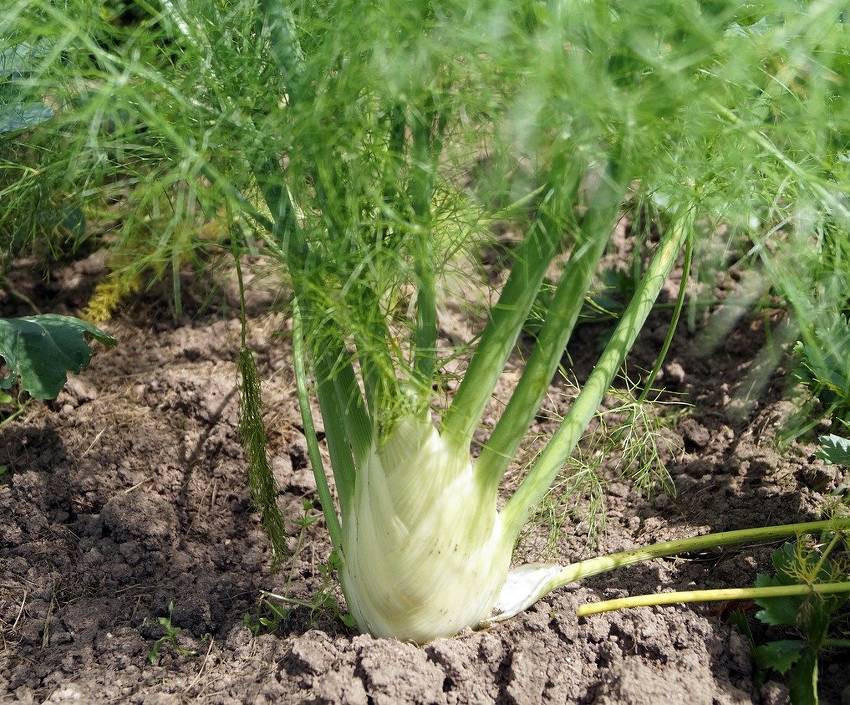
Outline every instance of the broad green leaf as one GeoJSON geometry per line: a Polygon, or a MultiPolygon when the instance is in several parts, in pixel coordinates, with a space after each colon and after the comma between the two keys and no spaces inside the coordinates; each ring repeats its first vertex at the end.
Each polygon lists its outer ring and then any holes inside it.
{"type": "MultiPolygon", "coordinates": [[[[828,596],[793,596],[757,599],[756,603],[762,608],[755,617],[766,624],[798,627],[805,633],[812,643],[819,643],[825,634],[833,615],[848,599],[843,595],[832,595],[828,596]]],[[[757,576],[756,587],[763,587],[798,584],[801,570],[812,570],[818,564],[820,555],[816,552],[806,552],[802,558],[807,564],[799,565],[801,558],[797,553],[793,542],[788,542],[772,554],[772,560],[776,573],[772,576],[761,574],[757,576]]],[[[826,561],[821,564],[816,578],[817,582],[829,582],[832,578],[832,562],[826,561]]]]}
{"type": "Polygon", "coordinates": [[[784,675],[793,664],[799,660],[803,652],[808,647],[805,642],[798,640],[779,640],[760,645],[753,650],[753,654],[756,664],[763,669],[772,669],[784,675]]]}
{"type": "Polygon", "coordinates": [[[34,398],[43,400],[55,398],[66,381],[68,372],[80,372],[90,361],[92,352],[86,339],[87,335],[110,347],[117,343],[113,337],[86,322],[72,317],[52,314],[13,319],[0,319],[0,353],[8,370],[8,375],[0,380],[0,388],[9,389],[16,381],[34,398]]]}
{"type": "Polygon", "coordinates": [[[797,581],[792,577],[797,560],[796,546],[794,542],[789,541],[784,544],[772,554],[771,559],[776,573],[776,577],[781,581],[777,584],[793,584],[797,581]]]}
{"type": "Polygon", "coordinates": [[[817,455],[828,463],[840,465],[850,465],[850,439],[845,438],[832,434],[818,437],[821,445],[817,455]]]}
{"type": "MultiPolygon", "coordinates": [[[[793,626],[797,624],[798,614],[804,598],[796,596],[757,599],[756,603],[763,608],[756,614],[756,618],[763,623],[774,625],[793,626]]],[[[772,560],[776,575],[759,574],[755,583],[757,587],[769,587],[793,584],[797,582],[792,576],[796,558],[794,543],[788,542],[772,553],[772,560]]]]}
{"type": "MultiPolygon", "coordinates": [[[[754,600],[762,609],[756,613],[756,618],[763,623],[778,626],[796,626],[798,614],[802,602],[802,598],[794,596],[788,597],[761,598],[754,600]]],[[[755,581],[756,587],[770,587],[789,584],[783,580],[768,575],[760,574],[755,581]]]]}
{"type": "Polygon", "coordinates": [[[49,53],[52,43],[46,40],[40,40],[33,43],[23,42],[0,50],[0,77],[6,77],[28,73],[34,71],[38,66],[38,62],[49,53]]]}
{"type": "Polygon", "coordinates": [[[18,104],[0,105],[0,134],[12,132],[33,127],[52,118],[54,114],[50,108],[42,103],[16,103],[18,104]]]}

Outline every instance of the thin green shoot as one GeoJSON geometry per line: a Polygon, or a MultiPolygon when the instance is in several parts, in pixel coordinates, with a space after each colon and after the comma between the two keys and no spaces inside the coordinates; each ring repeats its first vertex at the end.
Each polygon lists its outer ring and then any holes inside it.
{"type": "MultiPolygon", "coordinates": [[[[592,558],[566,565],[532,566],[508,578],[530,586],[522,595],[522,599],[518,599],[508,591],[507,598],[503,595],[498,616],[488,621],[495,621],[511,617],[535,602],[538,598],[562,586],[590,577],[649,560],[726,546],[768,541],[779,538],[790,537],[811,533],[845,531],[850,528],[850,519],[833,518],[827,520],[730,531],[653,544],[638,548],[592,558]]],[[[647,598],[664,598],[665,592],[647,598]]],[[[850,587],[850,583],[841,583],[850,587]]]]}
{"type": "Polygon", "coordinates": [[[850,582],[824,583],[742,588],[712,589],[671,592],[620,598],[582,605],[575,610],[579,618],[622,609],[630,609],[639,607],[664,606],[702,602],[768,599],[783,597],[850,593],[850,582]]]}
{"type": "Polygon", "coordinates": [[[158,624],[164,632],[162,636],[155,640],[148,650],[147,659],[150,664],[155,666],[159,664],[163,647],[170,646],[174,652],[183,657],[190,656],[198,656],[197,651],[181,646],[178,641],[181,631],[181,629],[173,625],[172,618],[174,607],[173,599],[168,605],[168,614],[157,619],[158,624]]]}

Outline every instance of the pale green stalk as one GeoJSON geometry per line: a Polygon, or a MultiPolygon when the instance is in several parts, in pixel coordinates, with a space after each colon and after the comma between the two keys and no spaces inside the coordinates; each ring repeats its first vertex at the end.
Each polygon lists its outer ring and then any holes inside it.
{"type": "Polygon", "coordinates": [[[558,430],[546,446],[523,482],[508,502],[504,511],[507,531],[516,536],[524,525],[532,508],[542,499],[573,450],[593,417],[645,322],[688,234],[687,219],[681,217],[672,226],[663,239],[635,293],[591,374],[558,430]]]}
{"type": "Polygon", "coordinates": [[[797,535],[850,529],[850,519],[831,519],[818,521],[728,531],[654,544],[585,560],[564,566],[554,565],[536,565],[522,566],[512,572],[494,609],[495,616],[488,621],[497,621],[508,618],[525,609],[556,589],[583,579],[649,560],[690,552],[703,551],[725,546],[768,541],[797,535]]]}
{"type": "Polygon", "coordinates": [[[296,390],[308,454],[325,520],[334,550],[342,557],[342,532],[339,519],[334,509],[334,504],[328,484],[318,444],[306,382],[306,372],[302,322],[297,299],[293,304],[293,358],[295,370],[296,390]]]}
{"type": "Polygon", "coordinates": [[[416,325],[413,338],[415,349],[414,365],[425,387],[425,399],[429,398],[436,360],[437,320],[437,302],[433,267],[434,255],[431,239],[433,235],[431,228],[431,202],[433,195],[434,173],[439,152],[435,152],[431,130],[434,117],[429,113],[424,118],[420,117],[413,130],[413,173],[411,186],[414,215],[419,227],[415,233],[414,257],[417,282],[416,315],[416,325]]]}
{"type": "Polygon", "coordinates": [[[677,329],[681,313],[683,308],[693,259],[694,237],[691,230],[691,234],[687,239],[682,270],[682,274],[677,299],[674,305],[672,318],[667,330],[664,341],[651,371],[646,380],[642,391],[638,399],[639,404],[647,400],[648,395],[667,356],[677,329]]]}
{"type": "MultiPolygon", "coordinates": [[[[562,203],[544,203],[542,207],[553,210],[552,214],[543,213],[537,219],[519,247],[508,279],[497,302],[491,310],[491,316],[462,381],[443,420],[443,436],[456,447],[465,452],[479,423],[485,407],[531,309],[548,266],[554,256],[563,237],[563,218],[558,216],[566,206],[562,203]]],[[[571,191],[576,188],[578,182],[559,184],[559,188],[571,191]]]]}
{"type": "Polygon", "coordinates": [[[735,600],[752,600],[793,596],[824,595],[850,592],[850,582],[824,583],[724,589],[711,589],[662,593],[627,597],[582,605],[576,611],[578,616],[583,617],[616,610],[640,607],[672,605],[699,602],[730,601],[735,600]]]}
{"type": "Polygon", "coordinates": [[[346,359],[333,377],[339,405],[343,412],[346,431],[346,435],[350,441],[355,467],[359,465],[370,448],[373,430],[371,418],[363,402],[363,397],[354,372],[350,359],[346,359]]]}
{"type": "Polygon", "coordinates": [[[316,356],[314,367],[317,380],[317,394],[325,430],[325,435],[332,468],[340,501],[340,507],[344,523],[354,491],[356,468],[346,433],[346,412],[336,388],[334,362],[326,351],[316,356]]]}
{"type": "Polygon", "coordinates": [[[606,178],[600,186],[582,223],[584,238],[576,247],[565,267],[534,348],[508,404],[476,463],[476,470],[481,478],[494,485],[498,485],[539,408],[563,355],[584,302],[586,294],[615,222],[624,190],[622,186],[606,178]]]}

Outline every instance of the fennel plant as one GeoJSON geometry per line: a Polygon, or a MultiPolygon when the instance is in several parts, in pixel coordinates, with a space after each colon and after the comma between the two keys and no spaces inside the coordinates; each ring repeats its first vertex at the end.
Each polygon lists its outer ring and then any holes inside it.
{"type": "MultiPolygon", "coordinates": [[[[192,244],[184,224],[224,213],[233,251],[263,251],[276,258],[292,286],[294,363],[305,436],[347,603],[361,629],[420,643],[518,612],[561,584],[633,562],[685,550],[848,525],[840,520],[748,530],[673,542],[567,565],[510,567],[517,535],[567,461],[628,354],[680,254],[714,229],[754,223],[774,231],[804,205],[816,220],[846,224],[848,88],[846,2],[618,1],[465,0],[396,2],[389,0],[163,0],[137,3],[145,16],[132,28],[105,19],[84,0],[17,0],[0,20],[0,35],[7,44],[44,39],[53,49],[25,84],[30,93],[59,107],[56,117],[15,138],[39,146],[61,139],[65,164],[69,181],[109,192],[119,182],[126,188],[126,219],[114,248],[136,270],[142,262],[179,273],[180,253],[192,244]],[[636,282],[634,294],[569,412],[513,494],[502,498],[502,480],[556,372],[617,219],[644,202],[658,209],[661,234],[636,282]],[[445,281],[463,251],[474,262],[491,224],[508,221],[523,237],[510,254],[510,272],[469,355],[457,390],[443,398],[447,358],[439,336],[445,281]],[[476,459],[472,452],[484,411],[553,263],[564,261],[521,377],[476,459]],[[333,483],[322,464],[310,402],[311,393],[319,400],[333,483]]],[[[276,526],[256,409],[243,409],[256,499],[276,526]]],[[[259,401],[245,340],[239,366],[253,380],[242,399],[259,401]]]]}

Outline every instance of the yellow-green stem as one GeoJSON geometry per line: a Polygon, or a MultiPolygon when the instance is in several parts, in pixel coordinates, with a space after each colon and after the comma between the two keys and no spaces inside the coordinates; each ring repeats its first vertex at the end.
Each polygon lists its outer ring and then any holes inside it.
{"type": "Polygon", "coordinates": [[[821,555],[812,573],[813,576],[818,576],[825,562],[841,538],[842,537],[842,533],[835,533],[832,539],[821,554],[821,555]]]}
{"type": "Polygon", "coordinates": [[[342,534],[339,520],[327,480],[318,444],[308,392],[302,324],[300,311],[297,300],[293,302],[293,354],[297,396],[308,454],[325,520],[334,549],[342,559],[342,534]]]}
{"type": "Polygon", "coordinates": [[[627,308],[593,370],[560,427],[548,443],[525,479],[506,505],[504,512],[507,530],[516,537],[528,518],[530,510],[541,500],[564,465],[593,417],[644,324],[688,234],[689,219],[681,217],[666,234],[627,308]]]}
{"type": "Polygon", "coordinates": [[[727,531],[654,544],[648,546],[589,559],[566,566],[558,575],[559,586],[585,578],[636,563],[655,558],[670,556],[683,553],[700,551],[730,545],[768,541],[785,537],[824,531],[850,530],[850,519],[832,519],[818,521],[727,531]]]}
{"type": "Polygon", "coordinates": [[[650,606],[657,606],[716,601],[749,600],[815,594],[830,594],[850,592],[850,582],[805,584],[762,587],[698,590],[642,595],[615,599],[582,605],[577,610],[577,616],[588,616],[621,609],[650,606]]]}
{"type": "Polygon", "coordinates": [[[823,648],[850,648],[850,639],[840,639],[836,638],[834,639],[826,639],[822,642],[823,648]]]}
{"type": "Polygon", "coordinates": [[[511,598],[502,607],[497,607],[499,611],[490,621],[504,620],[525,609],[556,589],[574,582],[648,560],[731,545],[762,542],[798,535],[830,531],[835,532],[850,529],[850,519],[832,519],[721,532],[654,544],[616,553],[596,557],[565,566],[539,566],[539,576],[533,589],[529,590],[519,599],[511,598]]]}

